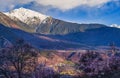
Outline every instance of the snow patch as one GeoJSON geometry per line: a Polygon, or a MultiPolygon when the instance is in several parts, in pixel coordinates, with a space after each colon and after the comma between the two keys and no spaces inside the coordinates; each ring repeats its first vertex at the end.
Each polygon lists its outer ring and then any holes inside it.
{"type": "Polygon", "coordinates": [[[32,19],[30,20],[34,22],[36,19],[39,19],[40,21],[41,22],[47,18],[48,16],[42,14],[38,12],[33,11],[29,9],[21,8],[17,9],[16,9],[10,12],[4,13],[5,14],[11,18],[14,19],[15,17],[19,19],[21,21],[25,23],[28,23],[25,21],[28,21],[30,19],[32,19]]]}
{"type": "Polygon", "coordinates": [[[110,25],[110,27],[113,27],[120,28],[120,25],[115,24],[111,24],[113,25],[110,25]]]}

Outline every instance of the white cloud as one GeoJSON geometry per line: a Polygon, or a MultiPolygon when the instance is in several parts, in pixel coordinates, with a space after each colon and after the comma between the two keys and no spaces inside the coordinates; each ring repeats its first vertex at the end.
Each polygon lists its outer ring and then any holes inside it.
{"type": "Polygon", "coordinates": [[[72,9],[79,6],[85,6],[83,5],[90,7],[100,6],[112,0],[63,0],[65,1],[57,0],[0,0],[0,10],[5,10],[6,8],[9,9],[15,8],[13,7],[19,4],[25,4],[29,2],[34,1],[44,6],[51,6],[58,9],[65,11],[66,10],[72,9]]]}
{"type": "Polygon", "coordinates": [[[63,0],[65,1],[57,0],[36,0],[37,2],[45,6],[51,6],[55,8],[57,8],[63,10],[67,10],[72,9],[76,7],[85,5],[86,6],[90,7],[99,6],[104,4],[112,0],[63,0]]]}
{"type": "Polygon", "coordinates": [[[3,10],[9,9],[9,5],[10,7],[13,3],[13,1],[9,0],[4,1],[6,0],[0,0],[0,10],[5,11],[3,10]]]}
{"type": "Polygon", "coordinates": [[[25,4],[31,1],[34,1],[32,0],[0,0],[0,11],[4,11],[13,9],[13,8],[19,4],[25,4]]]}

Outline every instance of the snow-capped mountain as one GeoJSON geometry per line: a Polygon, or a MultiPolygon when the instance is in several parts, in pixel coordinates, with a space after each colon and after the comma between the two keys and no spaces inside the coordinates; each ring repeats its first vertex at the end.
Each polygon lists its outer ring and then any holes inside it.
{"type": "Polygon", "coordinates": [[[67,34],[71,33],[82,32],[88,29],[93,29],[103,27],[106,25],[96,24],[80,24],[68,22],[53,18],[49,16],[44,15],[40,13],[27,9],[23,8],[18,8],[20,9],[16,9],[12,11],[5,13],[4,14],[8,16],[10,18],[16,22],[18,22],[16,23],[22,25],[17,27],[21,27],[18,29],[24,30],[31,33],[32,31],[32,33],[47,34],[67,34]]]}
{"type": "Polygon", "coordinates": [[[113,24],[109,26],[113,27],[120,28],[120,25],[115,24],[113,24]]]}
{"type": "MultiPolygon", "coordinates": [[[[109,43],[113,42],[118,46],[120,46],[120,41],[119,43],[120,35],[120,28],[114,28],[118,26],[116,25],[112,25],[112,27],[101,24],[80,24],[68,22],[53,18],[42,14],[28,9],[22,8],[18,8],[20,9],[16,9],[10,12],[4,13],[4,15],[1,11],[0,16],[0,36],[5,36],[3,37],[7,39],[13,43],[14,43],[16,39],[22,39],[36,47],[39,48],[53,49],[74,48],[81,47],[81,44],[85,44],[85,49],[87,44],[87,46],[108,46],[109,43]]],[[[7,42],[7,40],[5,44],[9,43],[7,42]]]]}
{"type": "Polygon", "coordinates": [[[21,8],[17,9],[16,9],[6,13],[3,14],[5,14],[10,17],[10,18],[16,20],[14,19],[18,19],[23,22],[29,25],[35,24],[39,24],[49,16],[47,16],[42,14],[38,12],[33,11],[29,9],[21,8]]]}

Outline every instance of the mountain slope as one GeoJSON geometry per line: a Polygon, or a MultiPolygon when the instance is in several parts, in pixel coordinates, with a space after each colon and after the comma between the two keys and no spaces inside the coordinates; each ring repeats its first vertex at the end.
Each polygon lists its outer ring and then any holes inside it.
{"type": "Polygon", "coordinates": [[[0,30],[1,28],[0,33],[0,37],[4,37],[5,38],[13,44],[15,44],[16,40],[22,39],[26,42],[30,44],[32,44],[30,45],[39,49],[53,49],[51,50],[56,49],[71,49],[86,48],[90,48],[88,47],[87,46],[75,43],[62,41],[61,40],[53,41],[49,40],[49,36],[48,39],[44,39],[43,35],[42,37],[37,36],[33,34],[28,33],[20,30],[6,27],[4,25],[0,24],[0,30]]]}
{"type": "Polygon", "coordinates": [[[79,24],[67,22],[61,20],[55,19],[51,17],[43,15],[40,14],[40,16],[43,16],[44,18],[39,17],[39,14],[40,13],[36,12],[23,8],[18,9],[14,10],[10,13],[5,14],[7,13],[1,15],[2,19],[0,19],[0,23],[1,23],[10,27],[15,25],[13,24],[18,25],[12,28],[20,27],[18,29],[24,30],[25,32],[29,32],[30,35],[24,35],[24,33],[19,31],[20,32],[16,32],[18,37],[18,35],[27,41],[30,42],[35,45],[40,46],[43,48],[55,49],[57,48],[61,49],[70,48],[81,48],[82,46],[85,47],[89,48],[88,46],[96,47],[97,46],[108,46],[109,44],[114,42],[117,46],[120,46],[120,41],[119,43],[120,37],[120,29],[112,27],[110,27],[100,24],[79,24]],[[21,16],[17,18],[16,14],[20,15],[21,16]],[[38,16],[36,20],[36,18],[33,18],[37,16],[38,16]],[[12,18],[11,16],[12,13],[12,18]],[[39,21],[37,20],[40,19],[39,21]],[[29,15],[26,15],[27,14],[29,15]],[[9,16],[6,16],[7,15],[9,16]],[[22,19],[24,20],[21,20],[22,19]],[[27,21],[29,22],[26,22],[27,21]],[[21,33],[23,34],[20,34],[21,33]]]}
{"type": "Polygon", "coordinates": [[[3,13],[0,12],[0,23],[8,27],[19,29],[29,32],[32,32],[35,31],[26,24],[22,22],[18,19],[14,20],[12,19],[8,16],[3,13]]]}
{"type": "Polygon", "coordinates": [[[16,24],[16,22],[12,20],[10,19],[12,18],[10,18],[4,14],[0,12],[0,23],[5,25],[9,27],[18,28],[20,27],[16,24]]]}
{"type": "MultiPolygon", "coordinates": [[[[13,20],[17,21],[18,20],[19,20],[28,25],[28,27],[32,29],[33,33],[48,34],[62,34],[60,35],[66,34],[78,32],[83,32],[88,29],[93,29],[103,27],[105,27],[105,25],[99,24],[80,24],[67,22],[53,18],[49,16],[44,15],[40,13],[27,9],[23,8],[18,8],[20,9],[16,9],[10,12],[4,13],[5,14],[13,20]]],[[[22,30],[24,30],[23,28],[22,30]]]]}
{"type": "Polygon", "coordinates": [[[6,13],[5,14],[9,16],[13,19],[16,17],[17,18],[23,22],[29,24],[32,22],[36,22],[38,23],[39,22],[41,22],[49,16],[44,15],[34,11],[28,9],[22,8],[18,8],[20,9],[16,9],[10,12],[6,13]],[[40,20],[37,22],[37,18],[38,19],[40,20]]]}
{"type": "Polygon", "coordinates": [[[5,48],[12,47],[13,46],[11,42],[5,38],[1,36],[0,39],[0,48],[5,48]]]}
{"type": "Polygon", "coordinates": [[[48,18],[44,21],[46,21],[46,23],[41,23],[38,27],[36,31],[37,33],[48,34],[55,34],[53,35],[58,34],[62,35],[66,34],[79,32],[83,32],[87,30],[88,29],[93,29],[97,28],[106,27],[105,25],[99,24],[80,24],[67,22],[60,20],[52,18],[48,18]]]}
{"type": "Polygon", "coordinates": [[[115,45],[120,47],[120,29],[111,27],[104,27],[100,28],[86,30],[85,32],[80,32],[74,33],[63,35],[49,35],[50,38],[58,39],[67,40],[65,41],[70,41],[78,43],[80,43],[95,47],[98,46],[109,46],[110,43],[114,43],[115,45]]]}
{"type": "Polygon", "coordinates": [[[4,14],[8,16],[13,20],[18,21],[19,20],[24,23],[28,25],[28,27],[33,28],[31,29],[35,30],[37,26],[41,24],[42,21],[48,17],[49,16],[44,15],[34,11],[28,9],[22,8],[18,8],[20,9],[16,9],[12,11],[5,13],[4,14]]]}

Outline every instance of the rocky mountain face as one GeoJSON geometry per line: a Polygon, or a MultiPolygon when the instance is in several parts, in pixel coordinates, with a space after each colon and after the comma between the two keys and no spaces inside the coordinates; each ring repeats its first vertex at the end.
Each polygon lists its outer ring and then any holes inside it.
{"type": "Polygon", "coordinates": [[[0,23],[6,26],[16,28],[20,28],[18,24],[17,26],[17,23],[13,20],[4,14],[2,13],[0,13],[0,23]]]}
{"type": "Polygon", "coordinates": [[[23,30],[27,32],[33,32],[33,29],[31,28],[26,24],[19,20],[20,19],[15,18],[15,20],[11,19],[10,17],[5,14],[0,12],[0,24],[2,24],[8,27],[15,28],[15,29],[19,29],[23,30]]]}
{"type": "Polygon", "coordinates": [[[105,25],[97,24],[80,24],[67,22],[60,20],[52,18],[48,17],[50,18],[48,18],[45,20],[44,21],[44,22],[40,24],[36,30],[37,33],[46,34],[47,34],[62,35],[67,34],[79,32],[84,32],[85,30],[98,28],[105,27],[105,25]]]}

